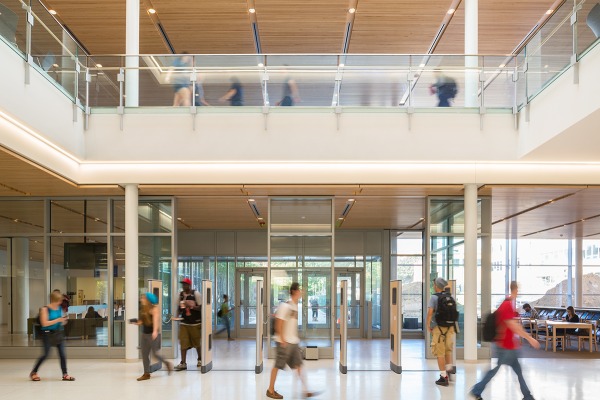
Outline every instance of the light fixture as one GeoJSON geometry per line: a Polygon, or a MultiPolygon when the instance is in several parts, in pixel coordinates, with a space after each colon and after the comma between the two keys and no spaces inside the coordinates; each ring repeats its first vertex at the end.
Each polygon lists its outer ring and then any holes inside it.
{"type": "Polygon", "coordinates": [[[342,68],[346,65],[344,63],[340,63],[339,66],[341,68],[342,68]]]}
{"type": "Polygon", "coordinates": [[[58,68],[59,66],[59,65],[55,63],[52,65],[54,68],[58,68]]]}
{"type": "Polygon", "coordinates": [[[57,13],[55,10],[51,9],[47,11],[49,12],[49,13],[53,15],[56,15],[57,13]]]}
{"type": "Polygon", "coordinates": [[[505,64],[501,64],[500,63],[499,68],[504,68],[505,66],[505,64]]]}
{"type": "Polygon", "coordinates": [[[253,14],[257,11],[253,8],[250,8],[248,11],[252,14],[253,14]]]}
{"type": "Polygon", "coordinates": [[[248,202],[255,202],[255,199],[248,199],[248,202]]]}
{"type": "Polygon", "coordinates": [[[357,11],[356,10],[355,8],[351,8],[347,11],[351,14],[353,14],[357,11]]]}
{"type": "Polygon", "coordinates": [[[549,9],[546,11],[546,15],[549,15],[553,13],[554,11],[554,9],[549,9]]]}
{"type": "Polygon", "coordinates": [[[421,68],[425,67],[425,63],[422,63],[418,66],[421,68]]]}
{"type": "Polygon", "coordinates": [[[456,10],[453,8],[452,8],[448,10],[447,14],[451,14],[450,15],[454,13],[456,10]]]}
{"type": "Polygon", "coordinates": [[[259,63],[258,66],[259,67],[261,68],[265,66],[264,65],[263,63],[259,63]]]}
{"type": "Polygon", "coordinates": [[[548,68],[549,67],[546,63],[546,65],[544,65],[544,68],[548,68]]]}
{"type": "Polygon", "coordinates": [[[152,8],[150,8],[149,10],[148,8],[148,13],[153,14],[157,13],[156,12],[156,10],[152,8]]]}
{"type": "Polygon", "coordinates": [[[98,68],[102,68],[104,66],[101,64],[96,64],[97,69],[98,68]]]}

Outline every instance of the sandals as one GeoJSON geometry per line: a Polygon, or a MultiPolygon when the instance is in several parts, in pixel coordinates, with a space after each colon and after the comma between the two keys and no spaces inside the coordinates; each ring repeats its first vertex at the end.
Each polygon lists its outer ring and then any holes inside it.
{"type": "Polygon", "coordinates": [[[62,381],[75,381],[75,378],[67,374],[65,374],[64,376],[63,374],[62,381]]]}
{"type": "Polygon", "coordinates": [[[31,372],[29,376],[32,381],[40,381],[41,379],[37,373],[33,372],[31,372]]]}

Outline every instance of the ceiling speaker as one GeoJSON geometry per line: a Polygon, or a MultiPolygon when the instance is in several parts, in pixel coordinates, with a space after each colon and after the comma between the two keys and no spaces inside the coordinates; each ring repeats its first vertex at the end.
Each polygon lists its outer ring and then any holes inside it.
{"type": "Polygon", "coordinates": [[[600,38],[600,3],[597,3],[592,9],[588,15],[586,20],[587,24],[594,33],[596,37],[596,38],[600,38]]]}

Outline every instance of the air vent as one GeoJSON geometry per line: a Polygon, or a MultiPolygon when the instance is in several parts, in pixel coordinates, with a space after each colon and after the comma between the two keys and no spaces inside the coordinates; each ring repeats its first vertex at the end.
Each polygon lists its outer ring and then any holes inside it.
{"type": "Polygon", "coordinates": [[[346,25],[345,33],[344,37],[344,41],[342,50],[342,54],[346,54],[348,51],[352,27],[352,23],[350,22],[349,21],[346,25]]]}
{"type": "Polygon", "coordinates": [[[260,39],[258,29],[257,23],[253,21],[251,25],[255,44],[255,47],[257,54],[262,54],[260,39]]]}
{"type": "Polygon", "coordinates": [[[162,25],[160,22],[157,22],[157,28],[162,38],[169,50],[172,54],[175,54],[176,52],[162,25]]]}

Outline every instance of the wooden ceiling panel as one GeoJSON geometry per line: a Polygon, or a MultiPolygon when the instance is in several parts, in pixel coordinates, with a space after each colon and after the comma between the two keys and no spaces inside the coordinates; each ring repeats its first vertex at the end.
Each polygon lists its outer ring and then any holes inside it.
{"type": "Polygon", "coordinates": [[[211,0],[178,0],[175,6],[172,0],[152,0],[154,7],[165,31],[178,53],[186,51],[192,54],[251,54],[256,53],[246,0],[215,1],[211,0]]]}
{"type": "MultiPolygon", "coordinates": [[[[426,200],[423,198],[380,198],[358,197],[341,227],[343,229],[403,229],[410,228],[419,229],[423,227],[421,218],[425,218],[426,206],[426,200]]],[[[336,202],[336,217],[338,217],[345,203],[345,199],[341,199],[336,202]]]]}
{"type": "Polygon", "coordinates": [[[349,0],[256,0],[257,18],[263,53],[339,53],[342,47],[349,0]]]}
{"type": "MultiPolygon", "coordinates": [[[[235,229],[239,230],[261,228],[249,205],[246,197],[239,197],[205,198],[199,197],[197,198],[182,198],[178,199],[178,229],[235,229]]],[[[256,198],[256,205],[262,217],[267,221],[267,198],[256,198]]]]}
{"type": "MultiPolygon", "coordinates": [[[[551,0],[535,0],[531,1],[485,1],[479,2],[479,54],[510,54],[541,18],[554,2],[551,0]]],[[[464,54],[464,1],[456,12],[452,20],[435,51],[438,54],[464,54]]]]}
{"type": "MultiPolygon", "coordinates": [[[[75,2],[71,0],[47,0],[47,4],[57,11],[59,18],[74,34],[92,54],[125,54],[125,21],[126,15],[124,0],[104,0],[100,3],[94,2],[75,2]]],[[[161,54],[166,53],[167,49],[158,32],[147,15],[146,10],[140,8],[140,53],[161,54]]]]}
{"type": "Polygon", "coordinates": [[[358,3],[349,49],[349,53],[371,53],[422,54],[426,53],[451,3],[450,0],[413,1],[403,0],[371,0],[358,3]]]}

